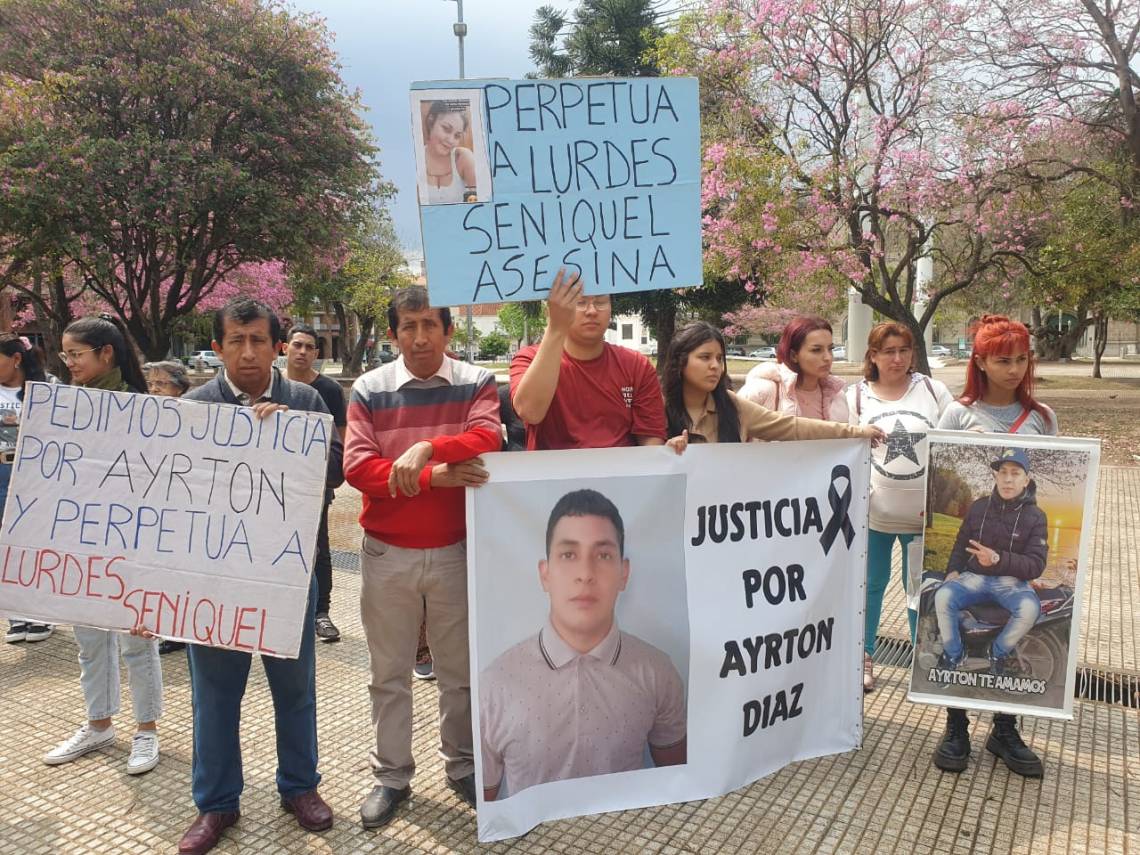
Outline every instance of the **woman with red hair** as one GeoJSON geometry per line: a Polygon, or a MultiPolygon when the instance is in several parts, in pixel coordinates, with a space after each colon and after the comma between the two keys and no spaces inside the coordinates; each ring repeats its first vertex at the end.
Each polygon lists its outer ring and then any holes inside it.
{"type": "Polygon", "coordinates": [[[844,395],[846,383],[831,373],[833,340],[832,326],[822,317],[802,316],[795,318],[786,325],[777,348],[777,364],[761,363],[750,370],[738,395],[768,409],[800,417],[843,422],[847,422],[849,411],[844,395]]]}
{"type": "MultiPolygon", "coordinates": [[[[1024,324],[999,315],[984,315],[975,328],[972,356],[968,366],[965,390],[960,398],[946,409],[938,425],[939,429],[1033,435],[1058,435],[1058,422],[1052,410],[1034,399],[1032,394],[1034,377],[1029,332],[1024,324]]],[[[994,713],[992,730],[986,744],[987,750],[1001,758],[1010,770],[1027,777],[1043,777],[1043,767],[1040,758],[1022,741],[1014,715],[994,713]]],[[[965,710],[948,707],[946,730],[933,758],[935,766],[946,771],[961,772],[967,768],[970,751],[969,721],[965,710]]]]}
{"type": "Polygon", "coordinates": [[[937,426],[941,429],[1044,435],[1057,435],[1057,422],[1053,411],[1033,398],[1033,375],[1029,331],[1024,324],[999,315],[984,315],[975,328],[972,356],[967,369],[966,384],[962,396],[946,410],[937,426]]]}

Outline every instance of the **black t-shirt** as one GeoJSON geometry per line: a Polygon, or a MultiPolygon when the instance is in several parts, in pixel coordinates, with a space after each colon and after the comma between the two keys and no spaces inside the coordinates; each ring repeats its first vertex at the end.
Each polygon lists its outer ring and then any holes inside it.
{"type": "Polygon", "coordinates": [[[332,416],[337,427],[343,427],[347,424],[345,395],[342,388],[338,382],[324,375],[318,374],[314,381],[309,384],[318,392],[332,416]]]}

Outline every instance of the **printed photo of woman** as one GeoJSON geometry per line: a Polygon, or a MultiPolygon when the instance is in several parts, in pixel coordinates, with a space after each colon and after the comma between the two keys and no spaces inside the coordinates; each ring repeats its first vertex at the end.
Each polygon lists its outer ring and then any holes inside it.
{"type": "Polygon", "coordinates": [[[419,195],[421,205],[455,204],[486,199],[487,191],[482,185],[477,160],[480,152],[485,156],[475,117],[478,106],[474,100],[459,98],[421,100],[413,107],[418,112],[421,149],[417,151],[420,169],[419,195]]]}

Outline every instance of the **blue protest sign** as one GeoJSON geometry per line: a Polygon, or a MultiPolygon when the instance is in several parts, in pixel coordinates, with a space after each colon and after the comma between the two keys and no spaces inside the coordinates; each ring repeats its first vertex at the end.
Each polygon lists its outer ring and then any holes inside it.
{"type": "Polygon", "coordinates": [[[429,289],[435,305],[448,305],[544,299],[558,268],[581,274],[587,294],[607,294],[701,285],[699,108],[697,80],[690,78],[603,79],[421,82],[413,84],[411,102],[423,239],[429,289]]]}

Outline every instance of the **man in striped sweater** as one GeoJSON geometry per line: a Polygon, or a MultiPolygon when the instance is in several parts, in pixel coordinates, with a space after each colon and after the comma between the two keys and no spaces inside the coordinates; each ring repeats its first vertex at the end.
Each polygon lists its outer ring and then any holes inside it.
{"type": "Polygon", "coordinates": [[[453,331],[449,309],[430,307],[426,289],[417,286],[398,291],[387,310],[391,336],[399,345],[401,357],[361,376],[354,384],[349,405],[344,469],[347,481],[363,493],[362,621],[370,653],[370,691],[376,743],[370,758],[376,785],[360,807],[364,828],[384,826],[408,795],[415,767],[412,752],[412,700],[409,675],[414,664],[419,627],[425,617],[439,688],[441,748],[449,785],[470,805],[475,803],[467,617],[465,487],[482,485],[488,476],[478,455],[501,448],[501,431],[495,379],[489,372],[445,355],[453,331]]]}

